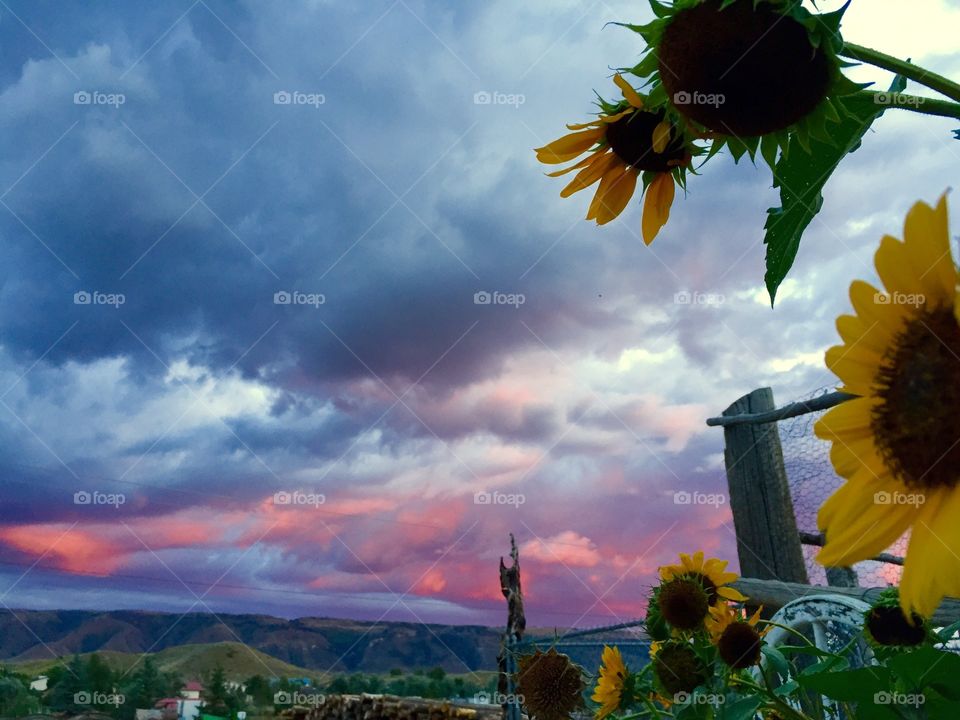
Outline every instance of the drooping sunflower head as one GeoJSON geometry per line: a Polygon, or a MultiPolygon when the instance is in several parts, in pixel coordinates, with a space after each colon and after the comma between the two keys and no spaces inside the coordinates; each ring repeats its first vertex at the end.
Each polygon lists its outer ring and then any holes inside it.
{"type": "Polygon", "coordinates": [[[602,226],[619,216],[633,195],[639,179],[647,196],[642,227],[644,240],[649,244],[668,219],[676,184],[685,186],[685,174],[692,157],[702,150],[688,141],[680,127],[668,118],[665,109],[648,109],[645,99],[618,74],[613,79],[623,94],[623,100],[612,104],[600,99],[600,113],[596,120],[581,124],[567,125],[572,132],[536,150],[538,160],[547,164],[560,164],[588,155],[569,167],[548,174],[555,177],[577,170],[573,180],[560,192],[563,198],[600,182],[589,208],[587,218],[602,226]]]}
{"type": "Polygon", "coordinates": [[[582,693],[585,687],[580,669],[566,655],[558,653],[554,647],[547,652],[537,651],[532,654],[521,657],[518,662],[517,681],[517,690],[530,716],[538,720],[566,720],[572,713],[583,705],[582,693]]]}
{"type": "Polygon", "coordinates": [[[648,636],[653,640],[658,641],[666,640],[671,637],[671,630],[659,608],[659,600],[660,586],[654,586],[651,591],[648,602],[644,626],[648,636]]]}
{"type": "Polygon", "coordinates": [[[728,606],[710,608],[710,617],[706,623],[707,629],[720,657],[729,667],[738,670],[757,665],[761,658],[762,639],[769,629],[758,631],[757,627],[762,609],[757,610],[751,618],[746,618],[741,612],[728,606]]]}
{"type": "Polygon", "coordinates": [[[886,292],[856,280],[849,291],[856,315],[841,316],[836,323],[844,344],[831,348],[826,355],[827,366],[840,378],[846,391],[859,397],[830,410],[815,426],[816,435],[832,442],[831,456],[836,472],[847,481],[821,508],[817,520],[828,542],[817,558],[824,565],[848,565],[881,553],[908,529],[913,528],[900,588],[900,602],[904,613],[930,617],[944,595],[960,595],[960,569],[956,560],[960,547],[956,518],[960,516],[960,427],[960,327],[956,269],[950,252],[946,198],[942,197],[936,208],[917,202],[907,216],[903,241],[884,236],[874,260],[886,292]]]}
{"type": "Polygon", "coordinates": [[[604,646],[602,657],[602,662],[596,687],[591,699],[601,705],[596,713],[596,719],[600,720],[620,708],[629,704],[633,695],[631,677],[618,648],[614,647],[604,646]]]}
{"type": "Polygon", "coordinates": [[[698,551],[691,555],[680,553],[680,564],[660,567],[660,577],[663,584],[677,579],[690,580],[699,585],[706,594],[708,605],[715,606],[726,600],[742,603],[748,599],[728,584],[740,577],[735,573],[725,571],[729,562],[714,558],[705,558],[703,551],[698,551]]]}
{"type": "Polygon", "coordinates": [[[750,139],[791,130],[805,135],[828,119],[841,119],[831,100],[859,88],[843,77],[838,52],[844,43],[838,30],[845,8],[833,13],[812,14],[799,3],[785,0],[676,0],[669,5],[650,0],[658,19],[644,26],[627,26],[641,34],[648,47],[648,54],[631,72],[649,80],[653,104],[664,103],[696,127],[729,138],[731,146],[757,147],[750,139]]]}
{"type": "Polygon", "coordinates": [[[669,699],[681,693],[690,693],[709,679],[707,667],[689,642],[667,641],[659,644],[652,659],[654,673],[660,686],[669,699]]]}
{"type": "Polygon", "coordinates": [[[908,618],[900,607],[899,594],[895,587],[883,592],[874,605],[864,613],[864,627],[865,635],[872,645],[882,647],[913,647],[924,643],[928,635],[928,628],[922,617],[914,613],[908,618]]]}
{"type": "Polygon", "coordinates": [[[660,615],[673,627],[682,630],[690,631],[700,627],[708,615],[708,610],[710,606],[710,596],[702,581],[692,578],[678,577],[661,584],[657,598],[660,615]]]}

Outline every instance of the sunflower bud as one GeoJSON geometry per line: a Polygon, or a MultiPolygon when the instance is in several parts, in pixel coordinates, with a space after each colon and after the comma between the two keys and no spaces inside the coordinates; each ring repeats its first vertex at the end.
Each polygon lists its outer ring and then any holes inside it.
{"type": "Polygon", "coordinates": [[[875,605],[864,614],[864,630],[868,638],[874,645],[888,647],[911,647],[921,645],[927,637],[927,627],[922,617],[915,613],[908,619],[899,605],[899,592],[894,588],[883,593],[875,605]]]}
{"type": "Polygon", "coordinates": [[[658,607],[663,619],[672,626],[681,630],[693,630],[701,626],[707,616],[710,605],[709,597],[701,584],[693,579],[681,577],[662,584],[657,595],[658,607]]]}
{"type": "Polygon", "coordinates": [[[672,641],[663,643],[653,659],[653,669],[658,681],[668,696],[672,697],[680,693],[690,693],[697,687],[706,682],[708,678],[706,667],[689,643],[672,641]]]}

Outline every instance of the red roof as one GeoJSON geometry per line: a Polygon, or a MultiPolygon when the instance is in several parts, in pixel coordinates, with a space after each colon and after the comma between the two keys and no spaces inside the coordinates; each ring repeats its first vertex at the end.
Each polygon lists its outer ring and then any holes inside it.
{"type": "Polygon", "coordinates": [[[187,682],[183,689],[191,691],[202,691],[203,689],[202,684],[196,681],[187,682]]]}
{"type": "Polygon", "coordinates": [[[155,708],[160,708],[172,706],[177,707],[180,700],[179,698],[162,698],[155,703],[155,708]]]}

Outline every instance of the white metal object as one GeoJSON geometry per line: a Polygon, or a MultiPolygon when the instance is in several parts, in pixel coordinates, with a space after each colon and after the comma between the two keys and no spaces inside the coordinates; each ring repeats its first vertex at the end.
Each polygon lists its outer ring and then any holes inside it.
{"type": "MultiPolygon", "coordinates": [[[[787,645],[804,645],[798,634],[806,638],[819,649],[837,654],[842,653],[852,668],[861,667],[874,663],[873,653],[863,636],[864,615],[871,605],[857,598],[831,594],[804,596],[786,604],[773,616],[772,621],[781,627],[773,626],[765,637],[765,642],[772,647],[787,645]]],[[[832,717],[843,717],[842,713],[829,698],[809,695],[793,704],[797,709],[821,714],[829,708],[832,717]]],[[[799,673],[806,667],[818,661],[818,658],[807,655],[794,655],[789,658],[791,669],[799,673]]]]}

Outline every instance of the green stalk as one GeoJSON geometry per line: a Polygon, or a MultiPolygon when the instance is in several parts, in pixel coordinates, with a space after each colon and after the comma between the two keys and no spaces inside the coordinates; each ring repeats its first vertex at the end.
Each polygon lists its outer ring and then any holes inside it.
{"type": "Polygon", "coordinates": [[[936,91],[960,103],[960,84],[938,74],[911,63],[873,49],[851,43],[845,43],[839,54],[846,57],[873,65],[898,74],[936,91]]]}
{"type": "Polygon", "coordinates": [[[752,690],[762,697],[766,697],[770,701],[766,704],[773,706],[779,714],[792,718],[792,720],[812,720],[804,713],[797,710],[776,696],[767,689],[743,678],[733,678],[732,676],[731,681],[737,684],[752,690]]]}
{"type": "Polygon", "coordinates": [[[879,92],[873,91],[876,103],[892,109],[900,109],[928,115],[960,119],[960,104],[945,100],[921,97],[903,93],[879,92]]]}

